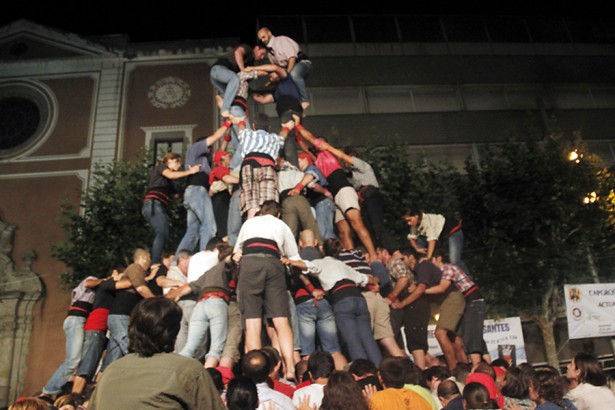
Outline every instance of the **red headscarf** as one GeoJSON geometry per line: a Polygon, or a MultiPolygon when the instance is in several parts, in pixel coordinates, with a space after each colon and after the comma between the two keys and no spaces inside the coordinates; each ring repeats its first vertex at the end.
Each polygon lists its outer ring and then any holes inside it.
{"type": "Polygon", "coordinates": [[[502,394],[497,387],[493,378],[486,374],[482,373],[472,373],[467,377],[466,384],[474,382],[481,384],[486,387],[489,393],[490,398],[496,401],[499,407],[503,409],[504,402],[504,398],[502,394]]]}

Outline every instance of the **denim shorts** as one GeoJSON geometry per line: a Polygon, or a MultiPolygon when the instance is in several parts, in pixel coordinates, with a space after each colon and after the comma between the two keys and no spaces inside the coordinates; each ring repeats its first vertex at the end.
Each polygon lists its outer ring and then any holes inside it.
{"type": "Polygon", "coordinates": [[[82,357],[76,374],[89,380],[92,380],[98,367],[99,363],[108,341],[106,337],[106,331],[95,330],[85,331],[85,340],[84,340],[82,357]]]}

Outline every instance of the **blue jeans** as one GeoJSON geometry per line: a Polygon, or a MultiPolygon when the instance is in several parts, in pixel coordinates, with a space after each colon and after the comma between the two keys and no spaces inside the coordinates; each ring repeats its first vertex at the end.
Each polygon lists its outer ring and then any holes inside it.
{"type": "Polygon", "coordinates": [[[322,236],[324,240],[336,238],[334,227],[335,204],[330,198],[325,198],[317,203],[314,207],[317,222],[322,236]]]}
{"type": "Polygon", "coordinates": [[[240,82],[239,78],[235,72],[221,65],[214,65],[210,71],[210,80],[213,85],[223,96],[223,102],[221,110],[222,112],[226,111],[230,111],[230,108],[239,88],[240,82]]]}
{"type": "Polygon", "coordinates": [[[91,381],[95,373],[103,353],[107,344],[106,331],[96,330],[90,330],[85,332],[85,339],[83,345],[83,351],[81,361],[77,370],[77,375],[85,378],[91,381]]]}
{"type": "Polygon", "coordinates": [[[232,194],[229,206],[228,222],[227,224],[229,245],[234,246],[237,240],[240,229],[241,229],[242,221],[240,209],[240,189],[238,189],[232,194]]]}
{"type": "Polygon", "coordinates": [[[363,297],[350,296],[344,298],[333,305],[333,311],[337,326],[341,336],[347,347],[351,360],[355,360],[360,358],[367,359],[378,365],[382,358],[380,350],[376,342],[373,337],[371,326],[371,320],[366,301],[363,297]]]}
{"type": "Polygon", "coordinates": [[[223,299],[213,297],[197,303],[192,312],[188,330],[187,341],[185,345],[179,354],[188,357],[196,357],[197,352],[203,345],[206,340],[208,329],[211,335],[211,340],[209,350],[205,357],[213,357],[219,361],[226,341],[228,325],[228,305],[223,299]]]}
{"type": "Polygon", "coordinates": [[[104,361],[101,368],[101,372],[105,370],[107,366],[114,362],[116,360],[128,354],[128,329],[130,320],[130,316],[126,315],[118,315],[110,314],[107,321],[110,337],[104,361]]]}
{"type": "Polygon", "coordinates": [[[185,189],[184,196],[184,202],[183,204],[187,211],[187,229],[177,249],[176,254],[180,251],[186,249],[192,252],[194,251],[197,241],[199,241],[199,251],[204,250],[211,238],[215,236],[216,232],[216,225],[212,202],[207,190],[204,186],[190,185],[185,189]]]}
{"type": "Polygon", "coordinates": [[[147,199],[144,203],[142,209],[142,214],[155,232],[155,236],[151,251],[152,259],[152,263],[160,263],[162,253],[169,237],[169,225],[165,207],[161,202],[153,199],[147,199]]]}
{"type": "Polygon", "coordinates": [[[178,352],[182,351],[187,342],[188,332],[190,322],[193,311],[197,303],[196,300],[190,299],[179,299],[178,304],[182,310],[182,318],[180,324],[180,329],[176,339],[174,352],[178,352]]]}
{"type": "Polygon", "coordinates": [[[84,325],[87,318],[76,316],[67,316],[64,321],[63,328],[66,338],[66,357],[64,361],[54,373],[43,389],[43,393],[48,394],[57,394],[61,392],[63,387],[78,366],[81,358],[82,349],[84,338],[84,325]]]}
{"type": "Polygon", "coordinates": [[[341,351],[338,340],[335,318],[330,303],[325,299],[318,301],[311,299],[296,306],[299,325],[299,331],[301,343],[301,351],[303,356],[309,356],[315,351],[316,347],[315,341],[317,331],[323,351],[330,353],[335,353],[341,351]]]}
{"type": "Polygon", "coordinates": [[[297,62],[290,73],[290,75],[297,87],[299,91],[302,103],[309,100],[309,99],[305,83],[305,79],[311,71],[312,67],[312,63],[308,60],[303,60],[298,62],[297,62]]]}
{"type": "Polygon", "coordinates": [[[289,303],[289,308],[290,314],[289,323],[291,326],[293,334],[293,346],[295,351],[301,351],[302,349],[297,312],[295,302],[290,292],[288,297],[289,303]]]}
{"type": "MultiPolygon", "coordinates": [[[[227,150],[232,151],[233,154],[230,165],[230,169],[235,169],[241,166],[242,159],[241,154],[239,148],[239,142],[238,138],[239,130],[237,126],[233,125],[231,129],[231,140],[228,145],[227,150]]],[[[230,109],[231,115],[235,117],[242,117],[247,116],[243,108],[234,104],[230,109]]],[[[252,129],[250,119],[247,117],[245,121],[246,125],[245,129],[250,130],[252,129]]]]}
{"type": "Polygon", "coordinates": [[[463,251],[464,236],[461,229],[453,233],[444,241],[448,244],[449,259],[451,263],[456,265],[460,267],[471,279],[472,275],[464,261],[461,259],[462,249],[463,251]]]}

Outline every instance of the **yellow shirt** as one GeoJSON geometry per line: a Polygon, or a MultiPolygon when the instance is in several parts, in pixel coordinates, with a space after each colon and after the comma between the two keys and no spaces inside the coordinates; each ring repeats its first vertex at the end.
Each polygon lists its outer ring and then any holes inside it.
{"type": "Polygon", "coordinates": [[[374,394],[371,399],[370,404],[370,408],[373,410],[432,410],[432,406],[416,392],[403,388],[399,389],[391,388],[387,388],[374,394]]]}

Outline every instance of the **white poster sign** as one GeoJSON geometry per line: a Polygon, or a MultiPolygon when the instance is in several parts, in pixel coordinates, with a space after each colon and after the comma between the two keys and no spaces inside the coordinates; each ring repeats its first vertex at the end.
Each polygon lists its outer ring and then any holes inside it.
{"type": "Polygon", "coordinates": [[[569,338],[573,339],[593,337],[615,336],[615,284],[584,284],[564,285],[569,338]]]}
{"type": "MultiPolygon", "coordinates": [[[[485,320],[483,328],[483,337],[492,359],[501,357],[513,364],[523,363],[527,361],[524,340],[520,318],[518,317],[510,317],[497,320],[485,320]]],[[[428,326],[428,333],[429,353],[434,357],[442,354],[440,347],[434,335],[435,325],[428,326]]]]}

